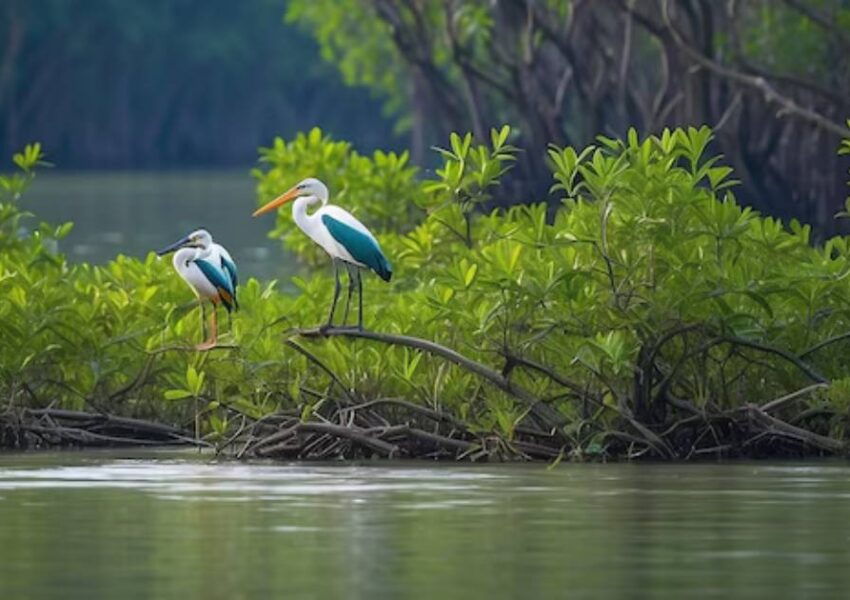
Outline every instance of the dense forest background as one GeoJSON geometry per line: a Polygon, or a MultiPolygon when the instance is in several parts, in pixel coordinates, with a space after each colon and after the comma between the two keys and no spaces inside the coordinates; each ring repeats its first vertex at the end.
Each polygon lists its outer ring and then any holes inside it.
{"type": "Polygon", "coordinates": [[[525,151],[497,201],[508,204],[546,198],[550,178],[540,159],[548,143],[584,145],[600,134],[622,136],[630,126],[642,133],[656,133],[666,126],[709,125],[716,131],[715,151],[723,153],[741,180],[738,197],[766,213],[812,223],[821,236],[836,232],[839,222],[833,218],[846,197],[847,158],[835,155],[850,112],[850,2],[846,0],[470,0],[149,0],[140,4],[115,0],[6,0],[0,7],[0,139],[6,151],[40,139],[52,160],[64,168],[119,168],[242,165],[252,163],[258,146],[316,125],[362,149],[410,147],[414,163],[428,161],[428,149],[454,131],[470,131],[481,137],[491,127],[511,122],[525,151]]]}
{"type": "Polygon", "coordinates": [[[62,168],[156,168],[196,166],[248,166],[256,160],[257,149],[277,134],[287,135],[317,125],[367,148],[399,145],[390,121],[381,116],[380,105],[365,89],[345,86],[334,67],[322,61],[313,37],[282,21],[286,3],[279,0],[148,0],[139,3],[123,0],[6,0],[0,4],[0,144],[7,154],[28,142],[40,140],[51,160],[62,168]]]}

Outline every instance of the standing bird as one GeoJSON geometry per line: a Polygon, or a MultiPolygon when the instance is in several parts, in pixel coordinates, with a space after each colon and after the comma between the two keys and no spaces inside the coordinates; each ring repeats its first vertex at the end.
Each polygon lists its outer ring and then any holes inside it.
{"type": "Polygon", "coordinates": [[[174,268],[195,293],[201,305],[202,329],[203,335],[206,339],[206,330],[205,301],[209,300],[213,305],[211,320],[211,336],[195,348],[199,350],[212,349],[217,343],[217,308],[219,304],[224,304],[229,316],[231,311],[238,310],[236,291],[238,280],[236,266],[227,250],[222,246],[213,242],[212,237],[205,229],[199,229],[156,253],[161,256],[174,252],[173,263],[174,268]]]}
{"type": "Polygon", "coordinates": [[[369,268],[385,281],[391,281],[392,269],[377,240],[361,222],[342,208],[328,204],[328,188],[316,178],[309,178],[302,181],[282,195],[252,213],[255,218],[295,199],[292,212],[295,223],[304,233],[330,255],[334,264],[335,284],[334,295],[327,323],[323,328],[333,328],[333,318],[341,290],[339,264],[344,263],[349,276],[348,294],[343,319],[343,326],[348,318],[349,306],[356,282],[359,302],[358,329],[363,330],[363,315],[362,284],[360,269],[369,268]],[[320,207],[311,214],[307,213],[307,208],[319,203],[320,207]]]}

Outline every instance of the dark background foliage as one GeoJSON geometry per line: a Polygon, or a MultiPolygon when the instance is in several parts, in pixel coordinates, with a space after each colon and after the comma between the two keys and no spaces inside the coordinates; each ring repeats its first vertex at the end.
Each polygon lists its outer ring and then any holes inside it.
{"type": "Polygon", "coordinates": [[[345,87],[333,67],[321,61],[313,37],[283,23],[284,2],[277,0],[147,0],[138,3],[121,0],[6,0],[0,4],[0,146],[8,153],[28,142],[39,139],[53,162],[63,168],[116,168],[249,165],[255,160],[257,147],[267,143],[275,133],[289,135],[317,124],[365,147],[397,144],[392,128],[366,90],[345,87]]]}
{"type": "MultiPolygon", "coordinates": [[[[451,131],[472,130],[480,138],[487,128],[508,121],[521,128],[524,147],[544,149],[547,143],[583,145],[599,134],[622,136],[630,126],[642,132],[658,132],[664,127],[709,124],[717,133],[716,151],[722,152],[743,181],[738,193],[748,204],[783,218],[796,217],[816,225],[822,235],[835,231],[833,215],[843,202],[845,169],[835,154],[850,108],[850,4],[845,0],[505,0],[497,2],[442,0],[292,1],[294,15],[316,33],[349,78],[380,90],[410,114],[414,161],[426,146],[451,131]],[[396,57],[396,70],[407,84],[393,86],[375,78],[371,64],[382,54],[396,57]],[[349,28],[328,27],[328,14],[344,11],[349,28]],[[371,54],[357,44],[358,31],[369,32],[371,54]],[[405,94],[409,101],[401,103],[396,96],[405,94]]],[[[520,189],[507,191],[511,202],[520,194],[540,199],[548,181],[537,156],[527,154],[520,161],[520,189]]]]}
{"type": "Polygon", "coordinates": [[[659,133],[664,126],[710,125],[717,135],[714,151],[723,153],[743,183],[737,193],[744,202],[772,215],[812,223],[820,237],[835,232],[839,223],[833,217],[844,201],[847,158],[835,154],[850,107],[850,3],[846,0],[466,0],[152,0],[130,3],[119,0],[7,0],[0,7],[0,143],[9,152],[28,141],[41,140],[50,158],[61,167],[114,168],[245,165],[253,162],[256,148],[278,134],[288,137],[315,126],[362,149],[410,147],[414,164],[429,160],[428,146],[445,140],[450,131],[471,131],[481,138],[490,127],[512,122],[526,151],[502,191],[503,204],[546,198],[550,179],[540,159],[548,143],[584,145],[599,134],[622,136],[630,126],[642,133],[659,133]]]}

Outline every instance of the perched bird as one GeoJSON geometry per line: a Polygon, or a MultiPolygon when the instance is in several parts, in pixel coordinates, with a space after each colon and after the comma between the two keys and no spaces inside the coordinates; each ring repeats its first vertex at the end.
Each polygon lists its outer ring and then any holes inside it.
{"type": "Polygon", "coordinates": [[[392,269],[377,240],[361,222],[342,208],[328,204],[328,188],[316,178],[309,178],[300,182],[282,195],[252,213],[255,218],[295,199],[292,212],[295,223],[304,233],[330,255],[334,264],[335,284],[334,295],[327,323],[323,328],[331,328],[341,289],[339,269],[340,262],[345,266],[349,276],[348,294],[343,319],[343,326],[347,320],[350,301],[356,284],[358,292],[359,307],[357,328],[363,330],[363,314],[362,285],[360,269],[369,268],[385,281],[391,281],[392,269]],[[309,215],[307,209],[316,204],[322,205],[309,215]]]}
{"type": "Polygon", "coordinates": [[[195,348],[199,350],[208,350],[217,344],[217,306],[223,304],[229,315],[231,311],[238,310],[236,291],[238,280],[236,265],[228,251],[221,245],[214,243],[208,231],[199,229],[156,253],[160,256],[175,252],[172,262],[176,271],[192,289],[198,298],[201,306],[202,328],[203,335],[206,339],[206,326],[205,301],[210,301],[213,305],[211,320],[211,336],[195,348]]]}

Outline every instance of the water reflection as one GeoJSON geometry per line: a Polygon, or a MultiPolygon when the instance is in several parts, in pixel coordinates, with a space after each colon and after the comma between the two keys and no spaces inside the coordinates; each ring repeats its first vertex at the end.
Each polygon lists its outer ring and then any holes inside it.
{"type": "Polygon", "coordinates": [[[297,270],[293,257],[283,253],[280,244],[267,238],[270,222],[251,218],[251,213],[255,206],[255,183],[246,169],[235,171],[114,172],[41,172],[24,200],[27,208],[36,214],[39,219],[56,224],[68,221],[75,222],[73,231],[60,246],[71,260],[104,263],[120,253],[141,257],[199,227],[208,228],[216,239],[228,247],[236,259],[245,277],[280,278],[285,281],[297,270]]]}
{"type": "Polygon", "coordinates": [[[197,455],[118,458],[111,454],[71,455],[0,457],[0,597],[71,595],[163,597],[424,597],[552,598],[557,597],[837,597],[850,585],[847,563],[850,556],[850,467],[843,465],[793,466],[743,465],[566,465],[550,473],[539,467],[492,465],[479,467],[429,464],[347,466],[214,463],[197,455]]]}

